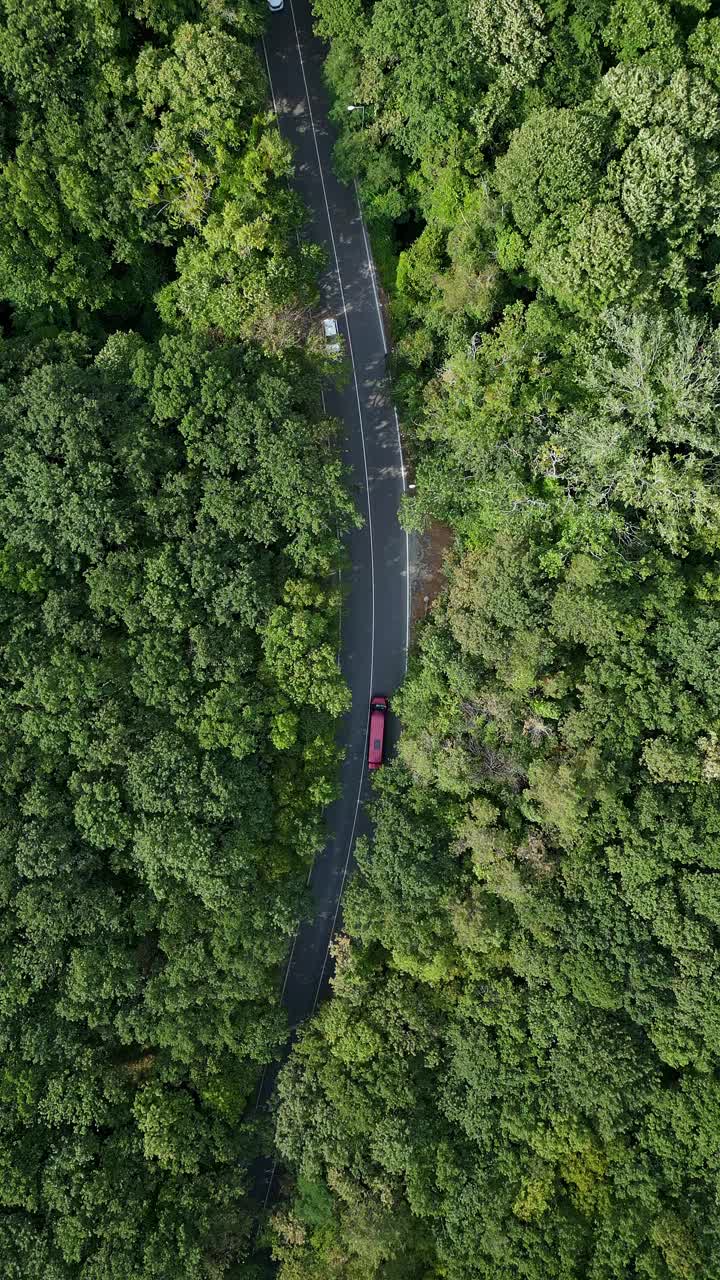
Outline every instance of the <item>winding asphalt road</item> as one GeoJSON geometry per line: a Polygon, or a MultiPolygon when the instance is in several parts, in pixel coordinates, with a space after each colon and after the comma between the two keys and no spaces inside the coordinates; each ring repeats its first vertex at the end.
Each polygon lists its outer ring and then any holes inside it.
{"type": "MultiPolygon", "coordinates": [[[[352,707],[339,726],[339,740],[344,750],[339,798],[327,813],[328,842],[314,864],[309,879],[314,905],[313,917],[302,922],[292,945],[281,994],[293,1030],[312,1014],[326,992],[331,972],[330,942],[341,924],[341,896],[353,864],[353,848],[358,837],[369,832],[369,822],[364,806],[369,794],[366,761],[369,703],[372,693],[392,694],[405,676],[409,627],[409,544],[398,522],[398,509],[405,482],[399,430],[385,368],[387,349],[372,260],[356,190],[341,184],[332,171],[331,156],[334,139],[328,120],[328,97],[322,79],[323,47],[313,34],[309,0],[285,0],[284,10],[270,15],[264,55],[281,134],[291,142],[295,159],[295,185],[309,212],[305,235],[326,248],[328,267],[321,281],[323,314],[337,317],[353,375],[343,390],[326,389],[326,410],[344,422],[344,457],[353,474],[356,500],[365,524],[347,537],[349,582],[345,577],[340,659],[342,670],[352,694],[352,707]]],[[[277,1069],[266,1072],[260,1087],[258,1105],[266,1105],[274,1084],[277,1069]]],[[[272,1190],[274,1169],[263,1172],[257,1192],[267,1202],[272,1190]]],[[[395,727],[390,716],[388,747],[394,743],[395,727]]]]}

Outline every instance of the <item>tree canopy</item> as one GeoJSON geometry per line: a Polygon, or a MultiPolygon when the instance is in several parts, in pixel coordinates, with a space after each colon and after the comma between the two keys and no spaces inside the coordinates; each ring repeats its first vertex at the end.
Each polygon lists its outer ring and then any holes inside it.
{"type": "Polygon", "coordinates": [[[6,765],[3,788],[3,996],[0,1029],[4,1067],[4,1267],[6,1275],[165,1276],[171,1257],[184,1277],[225,1273],[220,1258],[235,1259],[248,1232],[247,1167],[258,1143],[241,1119],[254,1095],[259,1067],[273,1057],[286,1032],[275,992],[276,976],[300,909],[309,860],[322,837],[318,816],[332,789],[332,722],[307,692],[325,650],[334,656],[322,669],[330,707],[346,703],[332,644],[336,602],[322,585],[337,556],[336,527],[350,516],[329,425],[315,417],[316,375],[300,352],[280,358],[200,338],[166,337],[155,344],[118,332],[92,357],[78,341],[54,340],[25,349],[6,343],[0,413],[0,526],[3,532],[2,717],[6,765]],[[288,504],[289,484],[303,500],[288,504]],[[308,629],[315,647],[297,641],[308,629]],[[278,655],[293,652],[291,669],[278,655]]]}
{"type": "Polygon", "coordinates": [[[403,517],[420,534],[439,519],[454,535],[445,588],[420,628],[408,678],[391,705],[403,724],[397,756],[375,782],[374,837],[358,848],[359,871],[348,893],[332,998],[301,1036],[281,1077],[277,1140],[296,1180],[273,1223],[282,1280],[472,1280],[704,1280],[715,1273],[720,1246],[714,1209],[720,1145],[717,975],[720,958],[718,595],[719,571],[718,405],[717,24],[708,7],[634,0],[541,4],[404,5],[383,0],[361,10],[317,0],[318,27],[332,43],[327,68],[341,131],[337,163],[357,176],[391,303],[395,382],[418,485],[403,517]],[[346,102],[365,102],[365,114],[344,112],[346,102]]]}
{"type": "Polygon", "coordinates": [[[0,718],[3,736],[0,941],[3,980],[0,995],[0,1273],[9,1280],[205,1280],[260,1274],[250,1256],[258,1211],[250,1196],[253,1162],[270,1140],[254,1109],[260,1075],[288,1036],[277,979],[305,902],[308,866],[323,840],[322,812],[335,789],[334,717],[349,700],[336,661],[340,538],[354,518],[337,446],[337,426],[321,409],[326,364],[311,336],[318,250],[295,235],[306,215],[289,187],[293,160],[267,110],[265,77],[257,55],[262,9],[178,0],[99,4],[92,0],[8,1],[0,6],[1,133],[0,338],[0,718]]]}

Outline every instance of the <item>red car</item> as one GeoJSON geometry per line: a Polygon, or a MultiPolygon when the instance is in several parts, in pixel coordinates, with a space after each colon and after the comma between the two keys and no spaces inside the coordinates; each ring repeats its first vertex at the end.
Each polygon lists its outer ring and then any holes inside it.
{"type": "Polygon", "coordinates": [[[388,709],[388,699],[381,695],[375,695],[371,698],[370,707],[370,715],[368,761],[368,766],[371,771],[378,768],[382,765],[386,714],[388,709]]]}

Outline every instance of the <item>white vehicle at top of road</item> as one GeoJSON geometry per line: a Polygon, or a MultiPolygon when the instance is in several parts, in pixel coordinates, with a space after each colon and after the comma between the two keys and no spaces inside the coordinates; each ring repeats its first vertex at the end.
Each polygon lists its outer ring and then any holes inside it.
{"type": "Polygon", "coordinates": [[[271,12],[278,12],[284,9],[284,0],[268,0],[268,6],[271,12]]]}
{"type": "Polygon", "coordinates": [[[335,357],[339,355],[341,351],[341,338],[336,318],[331,317],[323,319],[323,331],[325,342],[325,348],[328,355],[335,357]]]}

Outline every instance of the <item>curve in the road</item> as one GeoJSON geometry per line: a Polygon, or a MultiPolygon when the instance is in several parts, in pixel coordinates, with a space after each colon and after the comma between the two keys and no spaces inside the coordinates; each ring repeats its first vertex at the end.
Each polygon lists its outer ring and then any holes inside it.
{"type": "MultiPolygon", "coordinates": [[[[406,671],[409,630],[409,539],[398,523],[398,507],[406,485],[399,427],[386,372],[387,342],[373,264],[357,188],[340,184],[330,164],[333,139],[328,122],[328,103],[322,76],[323,48],[313,33],[309,0],[286,0],[285,10],[271,14],[264,50],[272,100],[280,130],[294,148],[295,184],[308,210],[307,237],[326,246],[329,267],[320,281],[323,306],[338,319],[350,359],[352,376],[346,388],[326,388],[326,410],[344,422],[343,457],[359,484],[358,502],[365,523],[346,537],[349,566],[339,660],[352,695],[351,709],[341,720],[338,740],[343,748],[339,796],[327,814],[328,840],[308,875],[315,909],[311,918],[302,921],[293,941],[283,980],[282,997],[293,1030],[314,1012],[329,983],[330,945],[339,925],[342,895],[352,864],[356,839],[370,830],[364,803],[369,793],[366,763],[369,702],[373,693],[393,694],[406,671]]],[[[261,1079],[256,1105],[266,1105],[277,1074],[277,1063],[261,1079]]],[[[273,1186],[274,1166],[261,1176],[260,1196],[267,1203],[273,1186]]],[[[389,746],[397,735],[389,724],[389,746]]]]}

